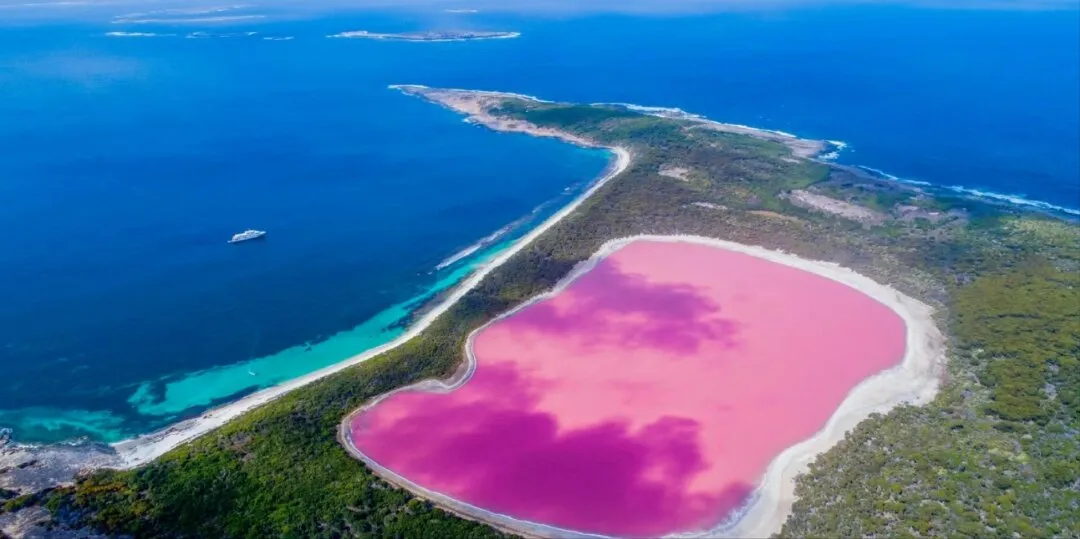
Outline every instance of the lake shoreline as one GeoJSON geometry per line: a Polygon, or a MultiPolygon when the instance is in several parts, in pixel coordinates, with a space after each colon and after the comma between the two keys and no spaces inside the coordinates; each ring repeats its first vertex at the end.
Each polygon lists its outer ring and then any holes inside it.
{"type": "Polygon", "coordinates": [[[873,413],[884,413],[902,404],[921,405],[929,402],[937,393],[945,366],[944,337],[935,324],[932,307],[836,263],[807,259],[780,251],[707,237],[638,235],[610,240],[587,260],[580,263],[552,289],[536,296],[493,319],[469,334],[465,347],[465,362],[449,380],[427,380],[383,394],[350,413],[341,422],[337,437],[348,453],[368,466],[381,478],[458,515],[485,523],[501,530],[530,537],[570,537],[582,539],[607,536],[555,527],[489,511],[425,488],[388,469],[367,456],[352,443],[352,423],[358,415],[397,393],[408,391],[447,393],[465,386],[477,368],[477,360],[473,349],[474,339],[480,332],[538,302],[555,296],[616,251],[635,241],[683,242],[736,251],[824,277],[855,289],[887,307],[904,320],[906,331],[905,352],[900,364],[864,380],[851,391],[820,431],[810,438],[790,447],[772,459],[763,477],[746,503],[714,527],[707,530],[675,533],[671,537],[713,537],[719,534],[734,537],[759,537],[774,534],[790,513],[794,497],[794,478],[806,470],[809,462],[842,440],[846,432],[873,413]]]}

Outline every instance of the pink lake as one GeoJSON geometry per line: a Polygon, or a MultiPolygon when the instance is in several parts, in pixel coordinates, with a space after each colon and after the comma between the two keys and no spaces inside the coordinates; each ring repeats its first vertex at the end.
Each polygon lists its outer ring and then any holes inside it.
{"type": "Polygon", "coordinates": [[[713,527],[744,502],[776,455],[820,430],[847,395],[859,382],[902,361],[905,344],[905,323],[894,311],[852,288],[820,276],[744,254],[708,246],[681,242],[635,241],[610,256],[555,297],[538,302],[481,330],[475,337],[476,372],[460,389],[444,394],[404,390],[356,416],[351,427],[354,446],[377,463],[420,486],[492,512],[574,531],[620,536],[652,537],[713,527]]]}

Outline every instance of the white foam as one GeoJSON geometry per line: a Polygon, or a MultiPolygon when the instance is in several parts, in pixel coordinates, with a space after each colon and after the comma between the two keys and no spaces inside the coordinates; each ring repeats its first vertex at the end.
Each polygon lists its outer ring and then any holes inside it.
{"type": "Polygon", "coordinates": [[[104,34],[109,37],[169,37],[177,35],[169,33],[165,34],[141,32],[126,32],[118,31],[116,32],[108,32],[104,34]]]}
{"type": "Polygon", "coordinates": [[[1075,216],[1080,216],[1080,208],[1071,208],[1042,201],[1029,199],[1024,194],[1008,194],[957,185],[937,186],[930,182],[901,178],[872,167],[861,165],[854,166],[882,178],[900,183],[924,187],[935,187],[974,197],[1003,202],[1023,207],[1033,208],[1075,216]]]}
{"type": "Polygon", "coordinates": [[[479,250],[483,245],[483,239],[452,255],[436,265],[436,270],[442,270],[467,257],[479,250]]]}
{"type": "Polygon", "coordinates": [[[755,127],[750,126],[741,124],[725,123],[723,125],[750,130],[759,131],[773,134],[782,137],[795,139],[800,138],[796,136],[796,135],[782,131],[755,127]]]}
{"type": "Polygon", "coordinates": [[[867,166],[861,165],[855,165],[855,167],[862,170],[870,173],[875,176],[886,179],[894,181],[902,181],[899,177],[885,172],[879,169],[867,166]]]}
{"type": "Polygon", "coordinates": [[[1036,208],[1076,216],[1080,216],[1080,209],[1061,206],[1042,201],[1028,199],[1024,195],[1010,194],[1006,194],[955,185],[950,186],[946,186],[947,189],[972,196],[1010,203],[1015,205],[1036,208]]]}
{"type": "Polygon", "coordinates": [[[529,214],[516,220],[488,235],[471,245],[449,257],[438,264],[435,269],[442,270],[471,255],[477,251],[494,243],[501,238],[527,221],[539,212],[543,205],[536,208],[529,214]]]}
{"type": "Polygon", "coordinates": [[[827,153],[817,156],[816,159],[820,161],[832,161],[838,159],[841,152],[842,152],[848,148],[848,144],[842,141],[832,140],[824,140],[830,150],[832,150],[827,153]]]}
{"type": "Polygon", "coordinates": [[[294,36],[283,36],[279,37],[275,36],[262,37],[263,40],[272,41],[288,41],[296,39],[294,36]]]}
{"type": "Polygon", "coordinates": [[[365,30],[357,30],[355,31],[345,31],[335,34],[326,35],[327,38],[346,38],[369,37],[374,37],[374,35],[369,32],[365,30]]]}

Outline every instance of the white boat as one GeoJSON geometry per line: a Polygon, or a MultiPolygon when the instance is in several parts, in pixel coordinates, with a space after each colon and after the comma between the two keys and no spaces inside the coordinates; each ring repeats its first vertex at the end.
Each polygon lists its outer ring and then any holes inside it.
{"type": "Polygon", "coordinates": [[[266,235],[266,231],[263,231],[250,229],[240,233],[234,234],[228,243],[238,243],[261,238],[266,235]]]}

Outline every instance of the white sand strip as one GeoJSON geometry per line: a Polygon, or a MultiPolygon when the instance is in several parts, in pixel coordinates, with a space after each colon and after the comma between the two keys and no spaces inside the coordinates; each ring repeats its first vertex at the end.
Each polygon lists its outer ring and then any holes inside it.
{"type": "Polygon", "coordinates": [[[351,425],[355,416],[400,391],[450,392],[464,385],[475,371],[477,362],[473,349],[474,337],[487,327],[535,303],[555,296],[610,255],[634,241],[686,242],[739,252],[822,276],[856,289],[893,310],[904,320],[906,329],[906,353],[899,365],[867,379],[853,389],[830,418],[825,427],[811,438],[787,449],[770,463],[763,478],[745,506],[732,515],[717,515],[723,522],[709,530],[677,534],[672,537],[766,537],[778,532],[791,511],[794,500],[794,478],[806,470],[813,459],[843,439],[845,433],[874,412],[885,412],[903,403],[925,404],[936,395],[945,364],[944,338],[933,321],[933,309],[921,302],[839,264],[806,259],[780,251],[700,236],[667,236],[640,235],[608,241],[588,260],[580,263],[550,290],[532,298],[473,331],[466,340],[464,365],[450,381],[427,380],[384,394],[351,413],[342,422],[337,436],[349,453],[369,466],[380,477],[460,516],[482,522],[503,530],[531,537],[569,538],[596,538],[605,536],[572,531],[492,512],[425,488],[384,467],[364,454],[352,444],[351,425]]]}
{"type": "Polygon", "coordinates": [[[244,413],[268,402],[288,392],[360,363],[394,348],[417,336],[452,305],[474,288],[494,269],[499,266],[574,210],[585,200],[610,180],[625,170],[631,162],[630,152],[625,147],[608,148],[614,153],[616,158],[603,175],[587,190],[558,212],[550,217],[488,264],[474,273],[438,305],[410,327],[407,332],[390,342],[333,365],[278,385],[264,389],[236,401],[204,413],[198,417],[178,423],[163,430],[113,444],[122,462],[121,467],[128,468],[140,465],[159,457],[170,450],[215,429],[244,413]]]}

